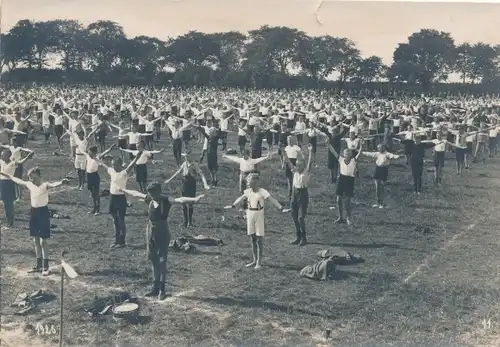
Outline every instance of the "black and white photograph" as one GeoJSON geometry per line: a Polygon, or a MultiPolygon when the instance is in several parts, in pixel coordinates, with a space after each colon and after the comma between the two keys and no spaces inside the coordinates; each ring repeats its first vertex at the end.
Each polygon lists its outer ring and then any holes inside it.
{"type": "Polygon", "coordinates": [[[133,347],[151,346],[206,347],[500,347],[500,211],[500,47],[500,3],[300,0],[0,0],[0,347],[92,346],[133,347]]]}

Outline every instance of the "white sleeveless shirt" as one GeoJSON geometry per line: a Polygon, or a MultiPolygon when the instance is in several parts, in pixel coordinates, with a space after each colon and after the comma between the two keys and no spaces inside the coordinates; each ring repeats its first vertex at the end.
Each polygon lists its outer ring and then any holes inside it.
{"type": "Polygon", "coordinates": [[[351,158],[350,162],[347,164],[344,157],[340,156],[339,158],[340,170],[340,174],[344,176],[356,177],[355,176],[356,168],[357,164],[355,158],[351,158]]]}

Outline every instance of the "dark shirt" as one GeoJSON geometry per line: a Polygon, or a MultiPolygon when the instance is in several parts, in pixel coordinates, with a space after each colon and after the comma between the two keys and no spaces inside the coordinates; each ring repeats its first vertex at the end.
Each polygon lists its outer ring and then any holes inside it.
{"type": "Polygon", "coordinates": [[[166,221],[168,218],[169,212],[171,208],[171,204],[169,200],[168,196],[161,196],[158,200],[154,200],[158,203],[158,207],[154,207],[153,199],[148,195],[145,200],[149,205],[148,210],[148,219],[153,222],[162,221],[166,221]]]}
{"type": "Polygon", "coordinates": [[[279,142],[280,146],[284,146],[283,147],[287,146],[288,136],[292,135],[291,134],[291,132],[287,131],[285,132],[283,132],[279,133],[279,142]]]}
{"type": "Polygon", "coordinates": [[[393,142],[394,134],[391,132],[384,132],[383,135],[383,144],[386,146],[392,146],[393,142]]]}
{"type": "Polygon", "coordinates": [[[422,143],[412,145],[412,149],[411,158],[411,162],[418,165],[422,165],[423,164],[423,160],[425,156],[425,150],[434,147],[434,143],[424,143],[420,142],[422,143]]]}
{"type": "Polygon", "coordinates": [[[208,144],[207,145],[207,154],[216,154],[218,151],[218,146],[219,142],[220,132],[221,131],[217,130],[217,134],[213,136],[209,136],[205,131],[205,129],[201,128],[200,129],[201,133],[204,135],[207,140],[208,144]]]}
{"type": "Polygon", "coordinates": [[[321,131],[328,135],[329,140],[329,144],[334,148],[337,153],[340,153],[341,149],[341,142],[342,138],[346,135],[349,130],[349,128],[345,127],[343,127],[343,129],[340,133],[336,134],[334,134],[330,133],[328,129],[325,127],[321,127],[321,131]]]}
{"type": "Polygon", "coordinates": [[[261,132],[257,134],[253,132],[250,136],[252,153],[252,158],[254,159],[258,158],[262,156],[262,144],[263,140],[265,137],[266,133],[265,132],[261,132]]]}

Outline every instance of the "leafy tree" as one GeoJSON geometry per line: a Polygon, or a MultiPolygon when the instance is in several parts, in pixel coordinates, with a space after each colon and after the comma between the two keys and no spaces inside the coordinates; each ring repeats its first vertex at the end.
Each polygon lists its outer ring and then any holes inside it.
{"type": "Polygon", "coordinates": [[[393,58],[394,62],[390,71],[390,75],[392,79],[411,82],[415,81],[420,83],[425,87],[431,83],[446,80],[454,64],[455,52],[454,40],[449,33],[428,29],[424,29],[411,35],[408,39],[408,43],[399,44],[394,53],[393,58]]]}
{"type": "Polygon", "coordinates": [[[119,58],[120,48],[126,38],[123,27],[116,23],[111,21],[99,21],[92,23],[87,27],[89,42],[87,53],[89,67],[97,72],[106,74],[110,72],[117,63],[119,58]]]}
{"type": "Polygon", "coordinates": [[[331,54],[326,48],[332,37],[326,36],[312,37],[304,36],[299,39],[297,47],[297,54],[296,59],[298,64],[307,76],[311,77],[316,84],[321,80],[325,79],[333,70],[334,68],[331,62],[331,54]]]}
{"type": "Polygon", "coordinates": [[[250,41],[247,47],[247,59],[253,67],[261,66],[265,69],[272,69],[285,75],[289,73],[289,70],[296,59],[296,50],[301,38],[305,38],[305,33],[293,28],[283,27],[276,27],[262,26],[260,29],[249,31],[249,37],[250,41]]]}
{"type": "Polygon", "coordinates": [[[488,76],[495,75],[497,68],[497,63],[498,51],[490,45],[480,42],[473,45],[465,43],[457,47],[455,63],[456,71],[460,73],[464,84],[468,78],[473,85],[478,80],[488,78],[488,76]]]}
{"type": "Polygon", "coordinates": [[[387,68],[383,63],[381,58],[377,56],[372,56],[370,57],[356,60],[356,65],[350,80],[352,81],[364,83],[369,83],[379,79],[384,76],[387,68]]]}
{"type": "Polygon", "coordinates": [[[356,47],[354,42],[346,38],[335,38],[331,43],[329,49],[333,56],[331,64],[334,66],[334,71],[337,71],[339,74],[339,78],[338,80],[341,86],[347,81],[355,74],[361,60],[361,55],[360,51],[356,47]]]}
{"type": "Polygon", "coordinates": [[[53,22],[56,25],[58,34],[57,37],[57,43],[56,50],[61,59],[60,65],[67,73],[69,70],[82,69],[84,57],[88,54],[87,49],[89,42],[89,32],[84,28],[82,24],[75,20],[57,20],[53,22]]]}
{"type": "Polygon", "coordinates": [[[35,40],[36,32],[35,23],[27,19],[18,21],[14,27],[9,31],[10,38],[12,39],[12,45],[9,46],[12,51],[9,55],[14,58],[17,62],[26,64],[28,68],[33,68],[36,62],[36,58],[34,52],[35,40]]]}
{"type": "Polygon", "coordinates": [[[217,63],[217,59],[220,55],[220,44],[210,35],[195,31],[190,31],[188,33],[170,41],[166,51],[167,58],[169,61],[175,68],[180,69],[185,68],[189,66],[194,67],[200,67],[204,65],[212,65],[217,63]]]}
{"type": "Polygon", "coordinates": [[[20,61],[18,56],[16,56],[16,51],[17,53],[16,46],[17,42],[11,33],[6,34],[2,34],[0,42],[0,71],[3,71],[5,66],[9,71],[15,69],[18,65],[20,61]]]}
{"type": "MultiPolygon", "coordinates": [[[[399,44],[393,53],[393,64],[389,67],[384,66],[380,57],[372,56],[364,57],[351,39],[327,35],[310,37],[298,29],[280,26],[263,26],[246,34],[235,31],[213,33],[189,32],[184,35],[164,41],[157,38],[146,36],[127,38],[122,27],[117,23],[105,20],[92,23],[86,27],[77,21],[60,19],[45,22],[21,20],[7,33],[1,36],[0,68],[6,68],[8,74],[19,81],[42,80],[57,82],[63,79],[79,83],[91,82],[133,84],[169,83],[188,86],[192,85],[207,86],[212,85],[269,88],[310,87],[350,87],[345,83],[370,84],[380,82],[386,77],[389,81],[404,84],[419,84],[425,88],[431,84],[446,81],[449,73],[458,73],[463,83],[478,84],[491,88],[500,84],[499,68],[500,46],[492,46],[485,43],[464,43],[456,47],[453,39],[449,33],[428,29],[424,29],[409,36],[407,42],[399,44]]],[[[415,89],[420,86],[408,86],[415,89]]]]}
{"type": "Polygon", "coordinates": [[[45,22],[34,22],[34,43],[32,48],[35,59],[35,63],[39,71],[46,67],[47,62],[49,54],[54,53],[58,46],[58,38],[59,34],[58,29],[58,25],[56,21],[49,21],[45,22]]]}

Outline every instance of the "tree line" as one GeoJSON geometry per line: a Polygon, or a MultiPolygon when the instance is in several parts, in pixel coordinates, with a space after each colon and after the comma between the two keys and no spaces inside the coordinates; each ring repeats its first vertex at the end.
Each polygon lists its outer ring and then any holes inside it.
{"type": "Polygon", "coordinates": [[[127,37],[122,26],[115,22],[102,20],[85,26],[76,20],[31,21],[27,19],[20,21],[1,37],[0,67],[4,72],[2,79],[11,82],[83,83],[144,85],[209,86],[258,88],[283,88],[364,87],[384,84],[428,89],[439,83],[447,82],[450,74],[459,74],[463,86],[482,86],[496,92],[500,81],[500,47],[481,42],[456,45],[450,33],[429,29],[423,29],[409,36],[407,42],[399,43],[393,54],[393,63],[387,67],[379,56],[364,57],[351,39],[328,35],[310,36],[296,28],[263,26],[245,33],[234,31],[215,33],[189,32],[181,36],[164,41],[150,36],[127,37]]]}

